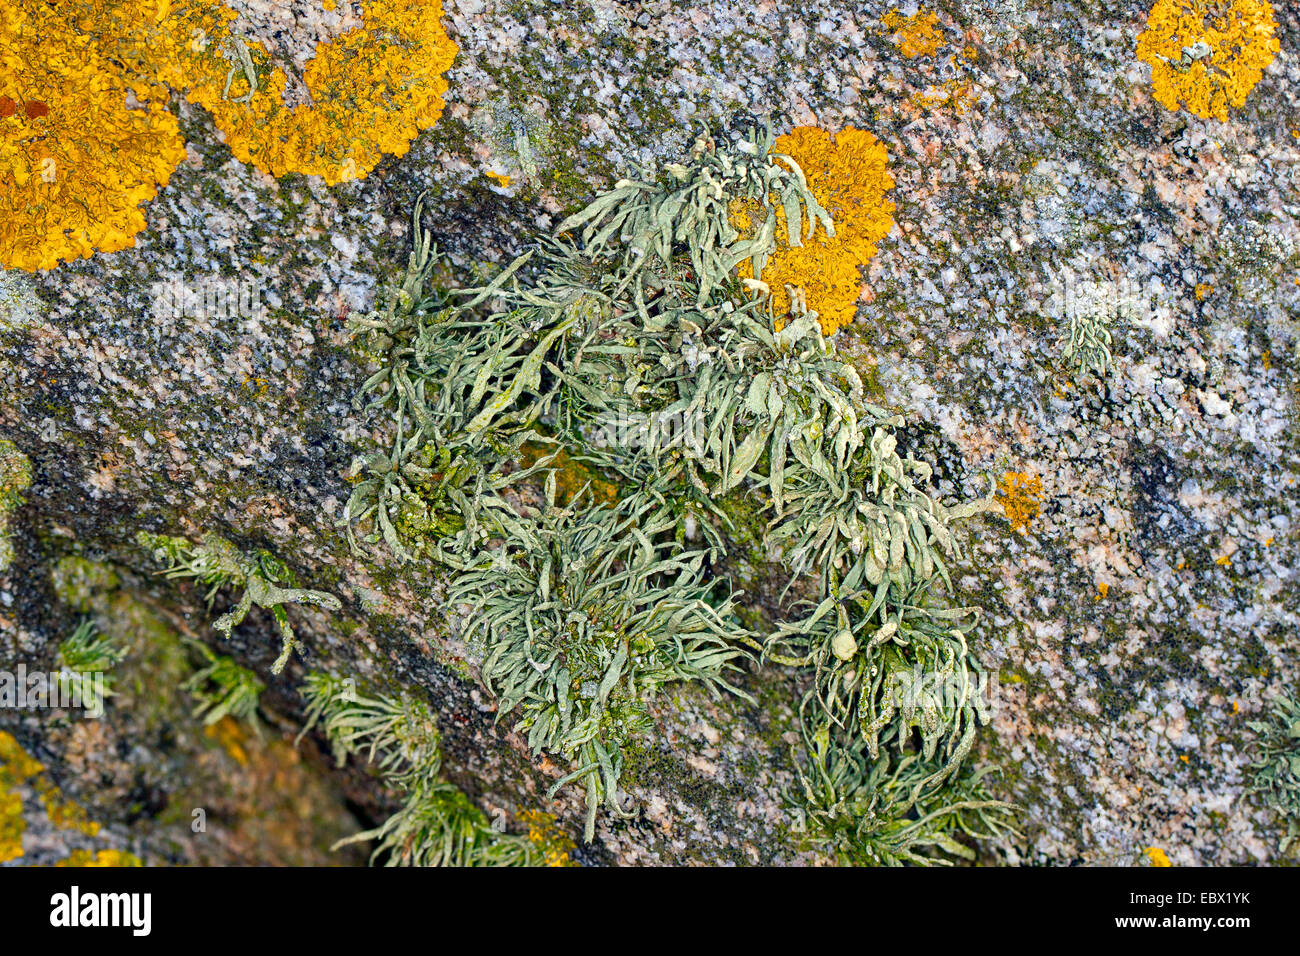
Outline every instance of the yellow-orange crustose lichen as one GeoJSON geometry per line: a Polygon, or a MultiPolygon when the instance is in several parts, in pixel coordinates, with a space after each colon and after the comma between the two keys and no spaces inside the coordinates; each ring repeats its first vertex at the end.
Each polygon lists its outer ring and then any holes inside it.
{"type": "Polygon", "coordinates": [[[1001,505],[1013,531],[1019,531],[1027,528],[1031,521],[1040,514],[1043,489],[1041,477],[1009,471],[999,478],[996,498],[1001,505]]]}
{"type": "Polygon", "coordinates": [[[1172,111],[1183,108],[1200,117],[1226,120],[1229,106],[1240,107],[1280,50],[1272,7],[1268,0],[1157,0],[1149,15],[1145,31],[1138,37],[1137,56],[1152,67],[1153,96],[1159,103],[1172,111]]]}
{"type": "Polygon", "coordinates": [[[956,116],[964,115],[979,98],[979,92],[968,79],[954,78],[937,85],[932,85],[910,97],[910,102],[919,109],[931,111],[943,108],[951,109],[956,116]]]}
{"type": "MultiPolygon", "coordinates": [[[[8,2],[0,22],[0,266],[31,271],[52,268],[60,262],[130,247],[145,223],[141,204],[153,198],[186,153],[175,117],[165,108],[165,91],[125,71],[97,45],[97,32],[82,32],[78,17],[35,0],[8,2]]],[[[87,13],[92,5],[85,1],[68,5],[77,13],[87,13]]]]}
{"type": "Polygon", "coordinates": [[[322,175],[330,184],[365,176],[386,153],[403,154],[416,134],[432,125],[440,115],[447,86],[443,76],[458,50],[441,26],[438,0],[376,0],[366,3],[363,25],[318,46],[302,77],[310,102],[292,107],[284,101],[287,76],[260,44],[246,42],[233,31],[237,14],[217,0],[180,4],[165,0],[7,0],[0,22],[0,268],[51,269],[60,262],[130,247],[145,223],[141,205],[153,198],[186,153],[176,119],[166,108],[168,89],[188,89],[191,100],[210,109],[236,156],[277,176],[290,172],[322,175]]]}
{"type": "Polygon", "coordinates": [[[80,868],[103,867],[140,867],[144,865],[142,860],[130,852],[111,849],[104,849],[93,852],[84,849],[73,851],[69,857],[52,864],[56,867],[73,867],[80,868]]]}
{"type": "Polygon", "coordinates": [[[566,867],[574,865],[570,855],[575,847],[574,841],[561,829],[554,815],[538,810],[529,810],[520,814],[520,818],[528,827],[527,838],[542,855],[543,864],[550,867],[566,867]]]}
{"type": "MultiPolygon", "coordinates": [[[[830,236],[820,230],[798,247],[791,247],[783,216],[777,216],[776,247],[760,278],[771,291],[773,312],[780,326],[791,311],[790,287],[802,289],[808,310],[817,312],[823,332],[828,335],[853,321],[861,288],[860,268],[876,254],[877,243],[887,235],[893,224],[894,203],[884,195],[895,184],[887,169],[888,155],[884,145],[870,132],[848,127],[833,135],[819,127],[799,127],[775,140],[773,153],[791,157],[803,171],[811,192],[831,216],[836,235],[830,236]]],[[[737,203],[731,210],[732,221],[741,234],[750,234],[757,226],[752,211],[737,203]]],[[[745,259],[737,269],[742,279],[753,279],[751,260],[745,259]]]]}
{"type": "Polygon", "coordinates": [[[22,838],[26,828],[21,797],[16,788],[24,784],[43,770],[42,765],[28,756],[10,734],[0,731],[0,864],[23,856],[22,838]]]}
{"type": "Polygon", "coordinates": [[[1144,852],[1150,862],[1150,866],[1161,867],[1171,867],[1172,865],[1167,854],[1162,848],[1156,847],[1147,847],[1144,852]]]}
{"type": "Polygon", "coordinates": [[[0,730],[0,864],[23,856],[22,838],[26,828],[22,798],[17,788],[28,785],[37,793],[51,823],[61,828],[70,829],[92,836],[98,833],[99,825],[89,819],[79,806],[63,798],[54,784],[44,773],[44,766],[25,752],[14,737],[0,730]]]}
{"type": "Polygon", "coordinates": [[[938,49],[942,39],[936,32],[938,18],[936,14],[921,11],[910,17],[906,17],[899,10],[895,9],[885,14],[882,21],[886,34],[892,35],[902,54],[909,59],[924,55],[933,55],[938,49]]]}
{"type": "Polygon", "coordinates": [[[174,0],[57,0],[57,14],[68,28],[89,39],[97,51],[121,71],[136,91],[148,91],[166,98],[166,85],[176,83],[178,41],[172,27],[174,0]]]}
{"type": "Polygon", "coordinates": [[[179,45],[179,79],[190,101],[209,109],[236,157],[278,177],[291,172],[319,175],[332,184],[365,176],[387,154],[403,155],[418,132],[433,126],[443,109],[447,83],[443,77],[459,49],[441,26],[442,7],[439,0],[370,0],[365,4],[363,25],[318,45],[301,78],[310,102],[286,103],[287,75],[260,42],[246,42],[235,30],[236,13],[223,5],[208,4],[181,10],[172,17],[175,36],[183,40],[179,45]]]}

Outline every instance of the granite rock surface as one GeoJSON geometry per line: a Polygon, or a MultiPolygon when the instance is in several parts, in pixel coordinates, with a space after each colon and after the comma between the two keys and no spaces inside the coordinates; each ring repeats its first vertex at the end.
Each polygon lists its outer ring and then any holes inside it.
{"type": "MultiPolygon", "coordinates": [[[[309,667],[351,673],[378,687],[422,695],[440,715],[448,775],[490,813],[545,809],[580,834],[580,795],[544,796],[561,769],[531,756],[474,678],[438,573],[352,553],[337,524],[351,460],[379,439],[382,422],[352,402],[368,371],[343,326],[405,268],[414,199],[428,190],[426,218],[455,282],[473,285],[633,165],[676,161],[702,132],[722,138],[758,123],[869,128],[889,149],[897,224],[865,271],[858,318],[836,341],[871,367],[882,401],[906,413],[948,496],[977,495],[1007,471],[1041,477],[1041,511],[1018,530],[997,514],[972,521],[958,577],[963,597],[988,611],[975,639],[995,709],[977,758],[1000,769],[993,788],[1020,805],[1020,835],[981,849],[985,863],[1138,864],[1156,846],[1175,864],[1246,864],[1277,859],[1277,823],[1244,796],[1250,720],[1299,678],[1300,471],[1300,10],[1275,4],[1282,50],[1244,106],[1221,123],[1162,108],[1134,51],[1147,7],[1076,0],[937,1],[939,47],[909,60],[882,24],[887,3],[446,0],[446,26],[460,47],[442,120],[365,179],[329,188],[316,178],[273,178],[234,159],[207,114],[175,97],[189,156],[151,204],[135,248],[34,274],[0,271],[0,433],[31,459],[34,481],[13,519],[15,562],[0,578],[0,659],[43,669],[83,613],[135,643],[130,683],[100,723],[7,711],[0,722],[104,828],[104,839],[150,859],[325,861],[332,840],[393,806],[358,769],[339,772],[311,745],[284,747],[302,720],[296,685],[309,667]],[[270,617],[256,610],[222,647],[201,588],[161,580],[136,530],[198,537],[207,530],[284,557],[304,584],[340,595],[344,611],[290,610],[310,656],[269,681],[263,708],[278,716],[265,741],[215,740],[160,683],[190,635],[264,672],[279,650],[270,617]],[[262,316],[157,316],[156,287],[174,281],[247,283],[265,310],[262,316]],[[1061,358],[1072,318],[1090,310],[1110,317],[1114,368],[1104,377],[1076,375],[1061,358]],[[304,781],[297,805],[269,805],[244,782],[252,765],[261,779],[304,781]],[[211,806],[209,840],[190,832],[191,808],[211,806]]],[[[601,817],[595,842],[576,854],[587,863],[811,863],[781,803],[792,776],[794,677],[769,668],[742,679],[757,705],[680,690],[656,703],[657,732],[631,756],[626,798],[639,814],[631,823],[601,817]]],[[[332,27],[307,4],[229,3],[301,60],[332,27]]],[[[738,569],[747,591],[760,596],[777,570],[757,558],[738,569]]],[[[44,829],[28,860],[61,853],[44,829]]]]}

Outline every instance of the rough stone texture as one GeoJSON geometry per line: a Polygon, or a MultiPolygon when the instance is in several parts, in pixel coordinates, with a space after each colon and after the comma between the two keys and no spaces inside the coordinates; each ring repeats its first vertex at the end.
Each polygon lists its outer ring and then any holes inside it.
{"type": "MultiPolygon", "coordinates": [[[[297,176],[278,181],[232,159],[207,115],[174,97],[190,156],[152,204],[136,248],[32,276],[0,272],[0,432],[32,459],[36,480],[15,520],[17,563],[0,582],[0,659],[45,667],[83,609],[138,635],[128,616],[145,608],[160,628],[217,642],[199,588],[157,580],[136,528],[194,537],[208,530],[285,557],[305,584],[341,595],[344,612],[290,611],[311,655],[270,684],[265,706],[284,720],[270,736],[289,738],[302,712],[294,686],[311,666],[427,697],[441,715],[449,775],[491,811],[554,810],[575,835],[582,827],[578,794],[543,799],[559,768],[531,758],[472,680],[439,597],[438,573],[352,556],[336,524],[351,456],[369,449],[379,422],[351,405],[366,370],[350,352],[342,321],[404,267],[414,197],[430,190],[427,220],[458,282],[473,282],[634,162],[677,159],[702,130],[722,136],[756,121],[872,129],[890,151],[898,223],[867,271],[859,319],[838,341],[873,363],[885,399],[921,423],[914,431],[954,496],[1010,469],[1043,477],[1043,513],[1021,534],[997,516],[972,522],[961,588],[989,612],[976,640],[998,710],[978,757],[1002,769],[997,789],[1022,805],[1023,836],[984,849],[987,861],[1131,864],[1156,845],[1176,864],[1247,863],[1275,858],[1276,825],[1242,796],[1250,717],[1297,678],[1297,338],[1300,300],[1300,13],[1277,3],[1282,53],[1229,123],[1206,121],[1156,105],[1133,53],[1145,6],[1022,0],[935,4],[945,41],[937,56],[905,60],[879,24],[890,3],[447,1],[447,24],[461,48],[442,121],[365,180],[332,188],[297,176]],[[255,284],[270,313],[261,321],[154,319],[151,283],[237,275],[255,284]],[[1115,370],[1103,385],[1068,374],[1060,359],[1072,307],[1107,287],[1127,296],[1114,326],[1115,370]],[[50,573],[68,554],[111,563],[124,607],[72,606],[50,573]]],[[[789,781],[793,684],[767,671],[744,680],[759,706],[681,691],[658,702],[659,733],[633,756],[628,795],[642,810],[632,824],[602,818],[583,862],[807,862],[778,798],[789,781]]],[[[303,857],[240,842],[248,811],[234,809],[206,843],[189,834],[189,807],[220,802],[241,772],[230,766],[207,785],[201,735],[182,710],[114,703],[101,725],[80,729],[38,713],[0,718],[122,845],[162,860],[324,859],[336,822],[302,837],[303,857]]],[[[356,770],[335,776],[309,745],[304,759],[323,803],[375,820],[392,804],[356,770]]],[[[256,611],[224,650],[264,672],[279,647],[267,616],[256,611]]]]}

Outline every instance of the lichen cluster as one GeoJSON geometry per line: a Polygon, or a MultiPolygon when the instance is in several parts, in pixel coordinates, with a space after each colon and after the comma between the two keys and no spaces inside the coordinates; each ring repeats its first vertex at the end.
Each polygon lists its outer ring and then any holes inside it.
{"type": "Polygon", "coordinates": [[[903,56],[909,59],[934,54],[940,46],[941,36],[935,31],[939,20],[936,14],[922,10],[911,16],[906,16],[896,8],[887,12],[881,20],[885,34],[890,36],[897,45],[903,56]]]}
{"type": "Polygon", "coordinates": [[[1274,699],[1266,719],[1249,722],[1248,726],[1257,735],[1249,785],[1262,804],[1275,813],[1284,833],[1278,851],[1285,855],[1300,835],[1300,702],[1293,697],[1284,695],[1274,699]]]}
{"type": "MultiPolygon", "coordinates": [[[[692,682],[714,691],[741,692],[725,675],[754,649],[773,661],[810,670],[814,687],[799,705],[808,742],[805,787],[791,796],[795,811],[834,852],[852,859],[893,841],[883,860],[926,859],[953,848],[949,828],[994,834],[1007,807],[981,797],[979,778],[966,778],[967,796],[950,796],[985,712],[967,639],[979,612],[942,601],[958,523],[990,506],[984,499],[947,507],[926,492],[930,468],[900,453],[894,432],[904,420],[866,401],[859,373],[829,345],[818,313],[797,293],[775,310],[756,281],[785,253],[784,237],[838,236],[848,250],[879,220],[831,187],[837,163],[863,151],[884,169],[873,139],[841,135],[839,152],[809,172],[762,133],[723,144],[700,139],[689,160],[620,181],[479,289],[425,293],[433,247],[416,219],[416,245],[406,277],[385,306],[353,322],[363,351],[381,362],[364,394],[394,418],[391,449],[359,460],[344,523],[401,558],[430,557],[451,568],[450,599],[471,611],[461,633],[479,660],[479,675],[535,751],[561,757],[569,768],[554,786],[580,779],[587,789],[586,839],[591,839],[598,805],[627,816],[617,796],[623,749],[632,736],[652,726],[644,703],[666,682],[692,682]],[[782,557],[800,594],[816,596],[807,611],[788,603],[788,617],[766,641],[741,626],[733,610],[740,595],[722,568],[731,556],[724,500],[730,495],[768,513],[764,549],[782,557]],[[595,504],[588,493],[560,503],[555,463],[563,451],[619,484],[616,502],[595,504]],[[558,449],[520,469],[520,448],[537,442],[558,449]],[[815,794],[809,782],[823,758],[838,767],[815,794]],[[747,210],[746,229],[736,228],[736,208],[747,210]],[[540,504],[530,490],[545,471],[540,504]],[[890,793],[882,805],[863,788],[890,793]]],[[[830,137],[815,130],[796,138],[829,145],[830,137]]]]}
{"type": "MultiPolygon", "coordinates": [[[[771,298],[771,306],[780,326],[792,311],[792,296],[801,297],[808,310],[817,312],[824,335],[829,335],[854,321],[861,290],[861,268],[875,256],[877,244],[892,229],[894,205],[885,195],[895,184],[888,171],[888,154],[883,144],[870,132],[849,127],[834,133],[806,125],[778,138],[772,148],[775,154],[791,158],[802,171],[810,191],[834,223],[832,230],[810,228],[807,235],[795,234],[793,240],[782,218],[776,220],[775,250],[759,276],[771,298]]],[[[731,215],[742,235],[754,233],[753,203],[736,202],[731,215]]],[[[741,279],[755,279],[754,262],[740,263],[741,279]]]]}
{"type": "Polygon", "coordinates": [[[313,605],[337,612],[341,607],[339,599],[329,593],[296,587],[293,574],[285,563],[264,549],[245,553],[218,535],[208,533],[198,545],[181,538],[140,531],[137,536],[140,544],[151,551],[156,561],[167,565],[161,573],[170,579],[190,578],[209,586],[206,598],[210,605],[218,591],[224,587],[244,588],[236,607],[214,620],[213,627],[228,640],[234,627],[241,623],[254,605],[269,610],[276,622],[282,637],[282,650],[270,670],[274,674],[281,673],[294,650],[301,646],[295,635],[284,604],[313,605]]]}
{"type": "Polygon", "coordinates": [[[291,172],[319,175],[331,184],[366,176],[386,154],[403,154],[418,132],[433,125],[441,114],[447,85],[443,77],[458,50],[441,25],[442,8],[438,0],[370,0],[361,26],[319,45],[301,78],[312,102],[293,106],[285,102],[286,71],[259,42],[248,42],[238,33],[236,12],[216,0],[181,5],[165,0],[67,0],[57,5],[38,0],[12,0],[0,24],[0,267],[45,270],[65,261],[128,248],[145,225],[143,207],[167,181],[187,152],[176,118],[168,108],[169,90],[183,90],[191,101],[209,109],[235,156],[279,177],[291,172]]]}
{"type": "Polygon", "coordinates": [[[357,842],[378,841],[372,860],[383,858],[388,866],[526,866],[554,864],[544,858],[538,839],[503,832],[457,787],[441,779],[440,737],[436,722],[424,704],[409,698],[362,694],[350,681],[313,673],[303,688],[308,705],[307,720],[299,740],[319,723],[341,768],[352,755],[361,755],[380,772],[383,781],[403,794],[403,805],[380,826],[340,841],[335,847],[357,842]]]}
{"type": "Polygon", "coordinates": [[[1157,0],[1150,12],[1144,32],[1138,38],[1137,57],[1151,66],[1153,96],[1162,106],[1175,111],[1182,108],[1202,118],[1227,121],[1229,107],[1240,108],[1281,49],[1272,7],[1268,0],[1157,0]]]}
{"type": "Polygon", "coordinates": [[[128,248],[144,225],[143,204],[153,198],[186,153],[175,116],[166,109],[166,88],[123,68],[113,48],[99,40],[106,25],[91,15],[113,6],[86,1],[58,6],[34,0],[13,0],[0,20],[0,266],[30,270],[51,269],[60,262],[128,248]]]}
{"type": "Polygon", "coordinates": [[[645,704],[665,683],[694,681],[711,691],[740,693],[726,678],[744,652],[739,644],[745,633],[732,616],[732,599],[705,580],[702,551],[685,551],[664,540],[664,515],[641,496],[631,496],[619,507],[562,508],[556,503],[554,476],[548,478],[547,501],[534,526],[515,524],[499,547],[481,555],[454,579],[449,598],[476,609],[465,629],[464,639],[483,648],[482,680],[499,697],[501,712],[516,714],[515,729],[524,732],[533,751],[560,754],[574,769],[551,786],[552,794],[571,779],[581,780],[587,793],[586,840],[592,838],[597,810],[603,805],[616,816],[631,816],[616,800],[625,746],[634,735],[653,726],[645,704]]]}
{"type": "Polygon", "coordinates": [[[987,770],[965,774],[940,786],[935,785],[936,764],[914,753],[900,755],[896,763],[869,756],[866,742],[860,739],[843,746],[834,745],[829,728],[825,727],[805,739],[808,757],[799,770],[799,787],[795,807],[798,826],[808,833],[813,843],[825,847],[845,863],[868,866],[929,865],[954,859],[973,861],[975,852],[957,839],[959,835],[980,840],[1012,832],[1009,805],[989,798],[983,786],[987,770]]]}
{"type": "Polygon", "coordinates": [[[286,102],[287,73],[261,42],[245,40],[238,31],[235,12],[222,4],[195,5],[171,15],[171,30],[190,41],[178,43],[178,83],[190,101],[208,109],[236,157],[278,177],[293,172],[322,176],[330,185],[367,175],[385,155],[403,155],[418,132],[433,126],[442,111],[447,84],[443,77],[458,50],[441,25],[442,7],[439,0],[367,0],[362,26],[318,45],[301,78],[310,102],[294,105],[286,102]]]}

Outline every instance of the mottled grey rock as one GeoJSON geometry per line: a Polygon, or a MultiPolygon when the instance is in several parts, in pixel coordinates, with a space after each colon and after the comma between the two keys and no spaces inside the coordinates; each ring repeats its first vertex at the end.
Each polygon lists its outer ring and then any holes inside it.
{"type": "MultiPolygon", "coordinates": [[[[938,55],[906,60],[880,26],[887,3],[566,3],[447,0],[447,25],[460,46],[445,116],[400,159],[389,159],[363,181],[332,187],[294,175],[278,181],[233,159],[207,114],[174,97],[190,155],[155,200],[135,248],[29,277],[0,272],[0,432],[31,458],[36,479],[15,519],[16,565],[0,581],[0,658],[46,665],[78,614],[52,587],[53,566],[70,553],[112,564],[130,592],[216,646],[209,619],[199,587],[164,582],[133,535],[138,528],[196,538],[207,530],[284,557],[305,585],[339,594],[343,612],[289,611],[311,654],[270,683],[266,701],[290,733],[302,714],[295,686],[309,667],[350,673],[385,690],[424,695],[441,717],[449,776],[490,811],[554,810],[573,834],[582,830],[579,794],[542,795],[561,768],[532,758],[473,680],[440,597],[439,572],[353,556],[336,524],[352,455],[370,451],[382,422],[352,405],[366,371],[342,325],[405,266],[414,197],[429,189],[428,221],[456,281],[470,285],[634,163],[679,159],[701,130],[723,135],[757,122],[869,128],[889,148],[897,224],[866,271],[859,320],[838,341],[873,364],[884,399],[918,422],[914,440],[938,466],[946,494],[977,494],[1006,470],[1042,476],[1042,514],[1017,533],[998,515],[971,523],[962,599],[987,608],[975,651],[991,672],[996,717],[983,736],[978,760],[1002,769],[993,787],[1022,806],[1023,837],[985,848],[988,861],[1129,864],[1161,846],[1176,865],[1271,861],[1277,828],[1242,795],[1251,717],[1297,679],[1297,322],[1300,318],[1300,19],[1292,5],[1276,5],[1283,52],[1227,124],[1168,111],[1154,102],[1134,49],[1145,11],[1080,0],[935,4],[944,40],[938,55]],[[209,277],[249,281],[268,311],[261,321],[154,317],[153,284],[209,277]],[[1096,307],[1113,308],[1113,370],[1104,382],[1074,377],[1060,360],[1072,310],[1096,307]]],[[[758,705],[680,691],[657,703],[658,733],[632,756],[628,797],[642,812],[631,824],[601,818],[587,862],[807,862],[779,798],[790,782],[794,679],[771,668],[743,680],[758,705]]],[[[151,782],[149,800],[99,801],[102,776],[69,759],[48,719],[0,715],[71,794],[145,852],[165,852],[183,775],[151,782]]],[[[160,758],[168,744],[129,713],[113,712],[102,735],[126,779],[160,758]]],[[[279,649],[269,616],[256,611],[223,650],[264,671],[279,649]]],[[[378,815],[386,802],[356,773],[343,787],[378,815]]],[[[762,594],[774,569],[753,567],[745,584],[762,594]]]]}

